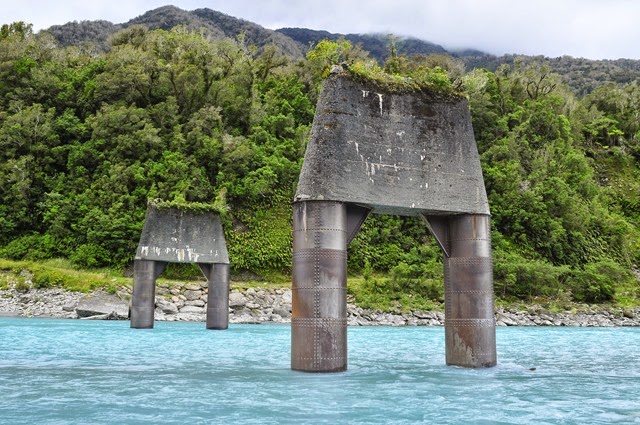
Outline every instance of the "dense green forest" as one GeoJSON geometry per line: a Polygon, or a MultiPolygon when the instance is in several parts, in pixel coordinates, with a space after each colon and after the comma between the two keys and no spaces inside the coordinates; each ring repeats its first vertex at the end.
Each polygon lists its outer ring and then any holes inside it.
{"type": "MultiPolygon", "coordinates": [[[[391,38],[388,59],[380,65],[361,48],[343,40],[318,42],[305,58],[293,59],[274,45],[254,46],[242,32],[235,38],[214,38],[184,26],[152,30],[134,24],[110,36],[105,52],[85,46],[61,46],[49,32],[33,33],[30,25],[21,22],[3,25],[0,32],[0,258],[39,260],[64,256],[81,267],[125,268],[132,262],[149,200],[215,203],[221,210],[233,271],[264,275],[291,271],[291,203],[323,76],[332,63],[345,63],[366,70],[428,78],[442,89],[460,91],[468,98],[492,213],[496,296],[508,299],[555,297],[587,302],[640,299],[640,285],[632,272],[640,263],[640,88],[636,81],[601,84],[585,95],[570,88],[546,61],[514,61],[491,70],[466,68],[462,60],[444,55],[399,55],[391,38]]],[[[405,302],[407,297],[439,300],[442,296],[442,257],[421,221],[393,216],[372,216],[367,221],[349,249],[349,272],[363,275],[370,294],[405,302]]]]}

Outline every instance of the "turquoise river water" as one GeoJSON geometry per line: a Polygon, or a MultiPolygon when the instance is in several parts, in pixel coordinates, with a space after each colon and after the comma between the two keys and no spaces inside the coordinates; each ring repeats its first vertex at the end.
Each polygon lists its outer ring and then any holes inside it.
{"type": "Polygon", "coordinates": [[[203,323],[157,322],[153,330],[130,329],[127,321],[94,321],[0,318],[0,424],[395,424],[640,424],[640,328],[497,328],[498,367],[480,370],[444,366],[444,329],[440,327],[349,327],[349,371],[335,374],[312,374],[290,371],[290,327],[286,325],[231,325],[227,331],[206,331],[203,323]]]}

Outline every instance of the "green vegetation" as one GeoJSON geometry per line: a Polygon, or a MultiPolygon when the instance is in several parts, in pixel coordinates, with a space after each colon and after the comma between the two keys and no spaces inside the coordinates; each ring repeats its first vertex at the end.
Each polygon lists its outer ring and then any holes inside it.
{"type": "MultiPolygon", "coordinates": [[[[631,306],[639,300],[639,283],[631,271],[640,264],[640,89],[637,82],[607,84],[578,97],[545,62],[514,62],[491,71],[480,69],[465,70],[462,61],[442,54],[410,57],[398,54],[391,38],[389,58],[380,66],[364,50],[344,40],[318,42],[305,59],[293,60],[274,46],[251,46],[246,35],[231,38],[210,38],[184,27],[153,30],[134,25],[112,35],[104,54],[85,47],[58,47],[49,33],[34,34],[26,23],[13,23],[0,29],[0,256],[2,269],[29,268],[35,286],[62,285],[69,288],[115,287],[123,270],[132,262],[149,200],[159,200],[157,205],[221,212],[234,274],[281,280],[291,269],[291,202],[295,189],[322,79],[333,64],[344,64],[356,78],[374,79],[380,84],[468,97],[492,214],[496,296],[509,301],[545,299],[595,303],[616,302],[631,306]],[[67,270],[78,267],[112,271],[80,272],[76,278],[67,270]],[[47,261],[64,257],[65,267],[57,268],[47,261]]],[[[422,222],[411,218],[370,216],[349,249],[350,293],[362,306],[399,310],[437,308],[442,299],[442,255],[422,222]]],[[[187,277],[199,274],[196,268],[175,269],[174,273],[187,277]]]]}
{"type": "MultiPolygon", "coordinates": [[[[5,274],[15,282],[15,289],[19,291],[25,291],[31,288],[38,288],[59,287],[68,290],[86,293],[98,289],[102,289],[110,293],[114,293],[120,288],[131,285],[131,279],[123,277],[121,272],[108,269],[81,270],[76,267],[68,260],[60,259],[53,259],[36,262],[28,261],[0,260],[0,274],[5,274]],[[29,276],[30,285],[24,276],[29,276]]],[[[4,287],[10,286],[5,282],[4,287]]]]}
{"type": "Polygon", "coordinates": [[[188,202],[182,197],[170,201],[166,201],[161,199],[148,200],[148,206],[152,206],[160,210],[167,209],[177,209],[183,211],[187,211],[199,213],[212,212],[220,214],[225,212],[228,208],[225,202],[225,196],[226,192],[224,189],[219,192],[217,199],[212,203],[198,202],[188,202]]]}

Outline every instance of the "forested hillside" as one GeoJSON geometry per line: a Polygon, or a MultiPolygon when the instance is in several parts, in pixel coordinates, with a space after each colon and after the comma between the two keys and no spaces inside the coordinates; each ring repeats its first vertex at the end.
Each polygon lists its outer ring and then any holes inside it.
{"type": "Polygon", "coordinates": [[[560,76],[563,82],[569,86],[576,95],[583,96],[592,92],[597,88],[610,82],[623,84],[640,81],[640,60],[623,59],[611,60],[592,60],[581,58],[574,58],[570,56],[565,56],[554,58],[548,58],[540,56],[506,55],[498,57],[491,55],[477,53],[460,56],[468,69],[481,68],[496,71],[502,64],[512,66],[517,62],[524,64],[546,63],[552,71],[560,76]]]}
{"type": "MultiPolygon", "coordinates": [[[[246,36],[213,38],[184,26],[152,30],[133,25],[111,36],[105,53],[78,46],[60,47],[46,31],[35,35],[28,24],[14,23],[0,29],[0,257],[38,260],[63,256],[84,267],[125,267],[132,261],[149,199],[212,203],[221,208],[233,271],[258,274],[291,271],[291,203],[322,79],[331,63],[345,63],[362,73],[381,74],[378,63],[346,41],[321,41],[302,59],[294,60],[273,45],[255,49],[246,36]]],[[[446,56],[403,56],[392,47],[383,67],[385,72],[430,81],[440,89],[461,91],[468,97],[492,213],[496,295],[507,298],[556,297],[592,302],[640,297],[638,282],[630,272],[640,264],[640,89],[637,82],[608,83],[579,98],[546,63],[516,61],[493,70],[465,70],[458,59],[446,56]]],[[[349,272],[363,274],[371,293],[405,302],[399,295],[438,299],[442,297],[442,256],[421,222],[393,216],[371,216],[349,250],[349,272]]]]}

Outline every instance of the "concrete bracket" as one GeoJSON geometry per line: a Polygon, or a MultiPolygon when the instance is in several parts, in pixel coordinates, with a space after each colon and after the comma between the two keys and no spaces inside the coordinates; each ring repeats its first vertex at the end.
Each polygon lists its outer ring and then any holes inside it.
{"type": "Polygon", "coordinates": [[[446,257],[450,257],[449,239],[448,232],[448,222],[447,217],[437,216],[432,216],[420,215],[425,222],[427,227],[430,232],[434,237],[441,248],[443,252],[446,257]]]}
{"type": "Polygon", "coordinates": [[[347,245],[351,243],[354,238],[362,225],[368,216],[372,208],[363,207],[358,205],[352,204],[346,204],[346,216],[347,224],[346,222],[347,238],[347,245]]]}

